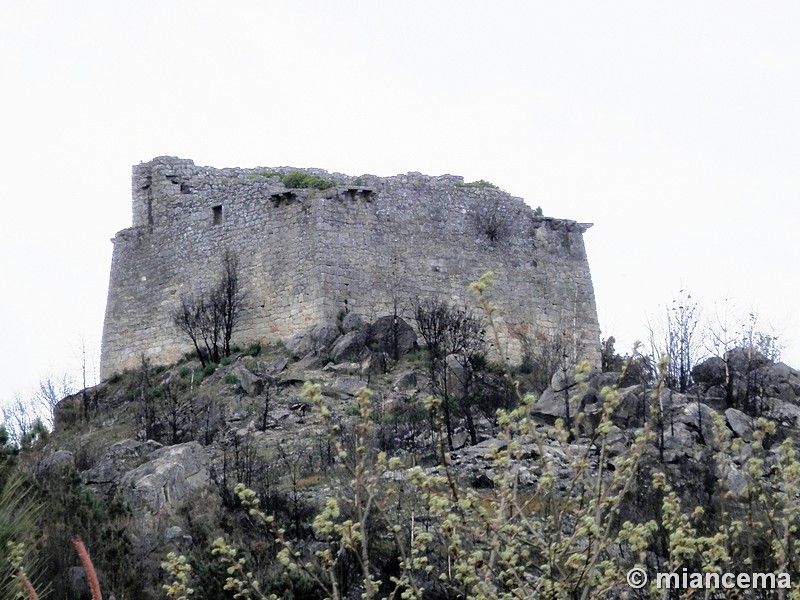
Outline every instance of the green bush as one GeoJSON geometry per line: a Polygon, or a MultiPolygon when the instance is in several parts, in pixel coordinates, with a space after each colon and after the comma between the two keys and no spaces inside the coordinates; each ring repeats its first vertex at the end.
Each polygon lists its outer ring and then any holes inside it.
{"type": "Polygon", "coordinates": [[[426,349],[420,349],[414,352],[413,352],[408,355],[408,361],[413,364],[422,366],[427,365],[428,361],[428,354],[426,349]]]}
{"type": "Polygon", "coordinates": [[[224,383],[232,385],[238,383],[238,378],[236,375],[232,373],[227,373],[224,378],[224,383]]]}
{"type": "Polygon", "coordinates": [[[467,183],[459,184],[458,187],[480,189],[487,189],[500,190],[499,186],[496,185],[488,181],[482,179],[467,183]]]}
{"type": "Polygon", "coordinates": [[[334,186],[335,182],[329,179],[317,175],[306,173],[302,171],[292,171],[282,176],[282,181],[287,188],[326,190],[334,186]]]}
{"type": "Polygon", "coordinates": [[[204,376],[209,376],[215,372],[218,367],[218,363],[208,363],[202,370],[204,376]]]}
{"type": "Polygon", "coordinates": [[[358,404],[351,404],[346,407],[345,412],[348,416],[358,416],[361,414],[361,410],[358,404]]]}

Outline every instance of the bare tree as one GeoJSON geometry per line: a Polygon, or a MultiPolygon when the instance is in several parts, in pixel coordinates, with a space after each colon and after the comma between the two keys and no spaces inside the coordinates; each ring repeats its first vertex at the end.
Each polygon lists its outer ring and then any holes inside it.
{"type": "Polygon", "coordinates": [[[12,402],[5,404],[0,412],[4,426],[14,445],[18,447],[28,447],[39,438],[46,436],[53,427],[55,410],[59,402],[66,397],[74,393],[73,381],[63,373],[60,377],[48,376],[41,380],[37,390],[25,400],[17,395],[12,402]]]}
{"type": "Polygon", "coordinates": [[[231,340],[235,329],[239,321],[244,295],[240,285],[238,258],[232,252],[226,252],[223,258],[221,275],[219,281],[209,292],[187,295],[182,298],[180,307],[173,313],[173,321],[180,331],[186,334],[191,340],[198,358],[203,366],[210,362],[218,363],[223,356],[231,356],[231,340]]]}
{"type": "Polygon", "coordinates": [[[2,406],[2,427],[5,431],[12,446],[18,449],[30,449],[38,439],[46,439],[49,432],[33,401],[25,401],[17,395],[13,401],[2,406]]]}
{"type": "Polygon", "coordinates": [[[203,366],[208,363],[210,351],[209,343],[214,341],[207,338],[205,326],[206,322],[206,303],[202,296],[186,295],[181,298],[181,305],[173,315],[173,320],[178,329],[187,335],[191,340],[198,358],[203,366]]]}
{"type": "Polygon", "coordinates": [[[726,300],[723,308],[715,311],[714,318],[707,327],[706,339],[708,352],[721,364],[723,372],[721,380],[706,381],[706,385],[721,385],[724,389],[726,406],[739,408],[751,415],[760,415],[759,399],[763,394],[764,380],[766,376],[764,367],[780,360],[781,349],[778,336],[761,329],[757,312],[752,309],[745,318],[738,314],[726,300]]]}
{"type": "Polygon", "coordinates": [[[575,375],[579,362],[579,345],[574,321],[568,325],[564,325],[562,320],[562,325],[554,327],[541,327],[525,333],[517,333],[516,337],[520,342],[522,350],[522,361],[520,368],[523,373],[529,374],[531,390],[540,394],[552,384],[556,393],[562,396],[564,404],[565,425],[571,431],[574,416],[572,412],[571,398],[578,386],[575,375]]]}
{"type": "Polygon", "coordinates": [[[669,359],[666,383],[669,389],[685,393],[692,383],[692,369],[700,359],[702,344],[702,332],[697,330],[700,319],[699,305],[686,290],[681,289],[677,296],[665,310],[666,325],[663,329],[652,323],[648,323],[653,364],[657,364],[660,357],[666,355],[669,359]]]}
{"type": "Polygon", "coordinates": [[[38,390],[34,393],[33,400],[36,411],[42,419],[44,424],[48,429],[52,429],[54,422],[54,413],[59,402],[65,398],[73,394],[75,390],[72,379],[65,374],[58,376],[47,376],[39,382],[38,390]]]}
{"type": "Polygon", "coordinates": [[[244,295],[240,285],[239,276],[239,267],[238,256],[227,250],[223,258],[222,275],[214,300],[216,305],[215,310],[221,317],[221,325],[223,348],[223,356],[231,356],[231,339],[236,326],[239,322],[244,295]]]}
{"type": "Polygon", "coordinates": [[[678,298],[673,300],[672,305],[667,314],[668,331],[667,344],[667,352],[670,357],[670,365],[668,373],[668,385],[682,393],[686,392],[691,382],[691,370],[697,359],[699,344],[697,333],[697,328],[699,321],[698,314],[699,310],[698,305],[692,298],[690,293],[680,290],[678,298]]]}
{"type": "Polygon", "coordinates": [[[515,334],[521,345],[522,355],[521,370],[531,376],[532,392],[541,393],[550,385],[553,375],[557,372],[562,371],[567,372],[577,365],[577,357],[573,342],[573,338],[565,328],[537,328],[532,331],[515,334]]]}
{"type": "Polygon", "coordinates": [[[448,394],[455,399],[458,412],[464,417],[467,430],[470,436],[470,441],[472,445],[478,444],[477,431],[474,418],[475,409],[479,411],[483,408],[482,404],[486,397],[479,388],[481,383],[478,377],[478,367],[485,359],[484,351],[485,347],[484,341],[482,337],[476,339],[471,348],[467,348],[463,353],[453,354],[446,358],[446,364],[447,372],[444,378],[452,378],[453,383],[447,382],[448,394]]]}
{"type": "Polygon", "coordinates": [[[163,408],[170,436],[169,441],[170,444],[178,444],[181,440],[181,435],[185,430],[190,418],[191,410],[191,397],[181,395],[181,391],[175,377],[170,376],[162,385],[164,399],[163,408]]]}
{"type": "Polygon", "coordinates": [[[277,390],[277,382],[274,377],[267,375],[264,378],[265,383],[263,392],[264,396],[264,408],[261,417],[261,421],[259,425],[259,430],[263,431],[267,430],[270,407],[270,402],[277,390]]]}
{"type": "Polygon", "coordinates": [[[13,401],[5,404],[2,408],[2,413],[3,425],[9,437],[10,442],[19,449],[22,440],[26,437],[33,427],[36,417],[33,410],[28,404],[24,402],[20,396],[16,396],[13,401]]]}
{"type": "Polygon", "coordinates": [[[415,309],[415,321],[419,332],[426,344],[428,355],[430,380],[434,390],[442,395],[446,430],[449,449],[453,448],[452,434],[451,401],[447,383],[447,367],[446,360],[449,355],[459,354],[469,356],[483,347],[485,333],[481,323],[470,311],[453,307],[439,299],[417,301],[415,309]]]}
{"type": "Polygon", "coordinates": [[[156,439],[157,417],[157,393],[158,389],[154,386],[151,377],[151,365],[143,352],[140,356],[140,364],[137,376],[138,377],[136,395],[139,401],[139,406],[138,408],[141,412],[139,416],[140,422],[144,425],[145,435],[147,439],[156,439]]]}
{"type": "Polygon", "coordinates": [[[302,467],[301,463],[305,457],[305,451],[301,449],[296,449],[288,451],[282,441],[277,444],[277,452],[283,467],[284,472],[289,478],[291,494],[291,502],[290,515],[293,523],[295,536],[300,538],[301,530],[301,514],[302,502],[299,483],[301,477],[302,467]]]}

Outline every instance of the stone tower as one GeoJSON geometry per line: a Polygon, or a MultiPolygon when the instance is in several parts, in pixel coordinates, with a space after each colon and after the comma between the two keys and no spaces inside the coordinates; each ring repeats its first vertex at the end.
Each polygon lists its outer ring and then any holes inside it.
{"type": "Polygon", "coordinates": [[[195,166],[191,160],[163,156],[133,168],[133,225],[115,236],[102,346],[101,378],[137,365],[142,354],[156,363],[172,363],[192,348],[172,321],[183,294],[210,287],[217,278],[226,251],[237,255],[242,286],[247,298],[234,339],[240,343],[281,341],[300,331],[352,310],[368,320],[391,313],[395,304],[409,309],[418,298],[438,297],[460,307],[472,303],[466,287],[489,269],[496,274],[491,296],[497,307],[504,355],[520,358],[519,337],[534,331],[567,330],[581,356],[597,362],[599,354],[599,327],[583,235],[590,224],[539,216],[521,199],[484,184],[465,184],[461,176],[430,177],[415,173],[384,178],[366,175],[357,178],[313,169],[302,170],[332,180],[336,185],[325,190],[286,188],[279,177],[295,168],[218,169],[195,166]]]}

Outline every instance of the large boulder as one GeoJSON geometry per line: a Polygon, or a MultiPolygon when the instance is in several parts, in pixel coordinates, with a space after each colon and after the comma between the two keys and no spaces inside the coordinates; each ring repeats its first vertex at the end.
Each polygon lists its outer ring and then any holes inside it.
{"type": "Polygon", "coordinates": [[[550,425],[554,424],[557,419],[565,419],[567,415],[567,404],[569,407],[570,418],[574,418],[577,413],[585,408],[585,403],[583,400],[583,395],[578,395],[570,394],[568,390],[560,391],[555,391],[552,387],[548,387],[536,401],[533,406],[531,412],[532,416],[550,425]]]}
{"type": "Polygon", "coordinates": [[[358,330],[363,329],[366,325],[361,316],[353,312],[349,312],[341,319],[341,329],[343,333],[347,333],[358,330]]]}
{"type": "Polygon", "coordinates": [[[75,460],[74,453],[66,450],[58,450],[42,459],[37,469],[38,475],[44,479],[58,476],[69,470],[75,466],[75,460]]]}
{"type": "Polygon", "coordinates": [[[134,534],[138,537],[144,536],[148,539],[159,539],[158,533],[171,526],[184,525],[181,512],[191,507],[194,518],[200,518],[210,508],[216,508],[220,501],[214,490],[208,467],[209,459],[203,447],[197,441],[161,448],[148,456],[149,460],[123,475],[119,480],[118,490],[132,511],[135,528],[134,534]]]}
{"type": "Polygon", "coordinates": [[[284,346],[296,359],[305,356],[310,353],[318,354],[330,347],[339,335],[339,327],[337,322],[332,319],[327,319],[318,325],[307,330],[297,333],[286,341],[284,346]]]}
{"type": "Polygon", "coordinates": [[[700,459],[702,455],[702,447],[697,443],[698,439],[698,434],[690,429],[686,424],[680,421],[676,421],[665,425],[663,432],[663,450],[664,460],[669,463],[677,463],[684,464],[688,461],[696,461],[700,459]]]}
{"type": "Polygon", "coordinates": [[[377,352],[367,351],[366,356],[362,361],[360,367],[360,374],[365,377],[375,374],[385,374],[389,369],[389,356],[384,352],[377,352]]]}
{"type": "Polygon", "coordinates": [[[399,374],[396,378],[393,389],[398,390],[412,390],[417,388],[418,382],[416,372],[412,369],[407,369],[399,374]]]}
{"type": "Polygon", "coordinates": [[[695,366],[692,370],[692,377],[695,382],[707,388],[724,384],[726,380],[726,367],[725,362],[722,358],[716,357],[712,357],[695,366]]]}
{"type": "Polygon", "coordinates": [[[243,365],[237,365],[233,370],[233,374],[236,376],[238,384],[238,388],[244,393],[250,396],[257,396],[263,393],[265,385],[264,379],[253,373],[243,365]]]}
{"type": "Polygon", "coordinates": [[[785,401],[778,398],[768,398],[763,400],[762,407],[764,415],[779,422],[784,427],[788,427],[796,429],[800,429],[800,406],[794,403],[785,401]]]}
{"type": "Polygon", "coordinates": [[[800,398],[800,372],[790,367],[784,363],[775,363],[767,368],[764,383],[765,392],[768,396],[775,397],[787,402],[797,403],[800,398]]]}
{"type": "Polygon", "coordinates": [[[369,333],[368,341],[370,348],[375,352],[384,352],[394,359],[398,359],[414,350],[417,345],[417,336],[413,328],[402,318],[389,315],[377,319],[368,329],[369,333]]]}
{"type": "MultiPolygon", "coordinates": [[[[557,418],[565,419],[567,412],[567,398],[569,402],[569,417],[573,419],[578,412],[583,411],[590,417],[584,425],[590,429],[598,424],[602,410],[603,394],[603,388],[617,384],[620,378],[620,373],[603,373],[596,369],[591,369],[586,372],[576,373],[575,368],[565,371],[561,370],[556,371],[551,378],[551,385],[545,390],[534,404],[532,411],[533,416],[549,424],[554,423],[557,418]]],[[[636,401],[632,402],[635,408],[636,401]]]]}
{"type": "Polygon", "coordinates": [[[725,410],[725,417],[728,425],[733,432],[747,442],[752,441],[752,436],[754,428],[754,422],[752,418],[740,410],[733,408],[729,408],[725,410]]]}
{"type": "Polygon", "coordinates": [[[649,418],[650,407],[652,400],[650,397],[650,393],[643,385],[635,385],[617,390],[621,401],[612,415],[613,422],[624,429],[642,426],[645,421],[649,418]]]}
{"type": "Polygon", "coordinates": [[[744,375],[769,364],[769,359],[757,350],[750,348],[736,347],[725,353],[725,360],[728,364],[729,369],[739,375],[744,375]]]}
{"type": "Polygon", "coordinates": [[[363,329],[350,332],[338,338],[330,350],[330,355],[336,363],[347,361],[354,361],[360,362],[365,353],[368,339],[368,330],[363,329]]]}
{"type": "Polygon", "coordinates": [[[106,493],[112,492],[117,485],[120,478],[142,461],[145,457],[162,448],[161,444],[152,440],[143,441],[131,439],[125,439],[112,445],[91,468],[81,472],[81,480],[86,485],[92,486],[106,493]]]}
{"type": "Polygon", "coordinates": [[[262,371],[268,377],[274,378],[284,371],[288,363],[288,357],[284,356],[279,356],[264,365],[262,371]]]}
{"type": "Polygon", "coordinates": [[[678,420],[686,425],[689,429],[697,432],[701,437],[701,441],[708,446],[715,446],[715,439],[713,419],[717,415],[716,411],[704,403],[698,402],[691,402],[684,407],[683,411],[678,420]]]}
{"type": "Polygon", "coordinates": [[[330,384],[323,386],[323,393],[329,395],[340,397],[356,396],[361,389],[366,387],[366,383],[363,381],[349,377],[335,377],[330,384]]]}

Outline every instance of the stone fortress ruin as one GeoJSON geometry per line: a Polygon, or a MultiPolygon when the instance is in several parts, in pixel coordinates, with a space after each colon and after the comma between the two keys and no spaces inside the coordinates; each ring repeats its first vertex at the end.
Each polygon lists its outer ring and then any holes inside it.
{"type": "Polygon", "coordinates": [[[171,363],[193,349],[190,342],[172,319],[183,295],[214,285],[226,252],[237,256],[241,286],[246,297],[233,340],[239,344],[279,342],[328,320],[353,311],[368,321],[392,313],[396,305],[409,322],[416,300],[436,297],[457,306],[475,306],[466,286],[490,269],[496,274],[490,295],[496,306],[503,353],[515,360],[521,356],[520,338],[534,331],[568,332],[577,354],[595,361],[599,355],[599,328],[583,233],[591,225],[538,215],[524,201],[483,182],[465,184],[463,178],[449,175],[434,177],[413,173],[386,178],[369,175],[354,177],[314,169],[216,168],[196,166],[191,160],[163,156],[133,167],[133,225],[115,235],[102,345],[101,379],[139,364],[143,355],[155,363],[171,363]],[[327,189],[292,189],[282,183],[282,176],[293,171],[324,177],[335,184],[327,189]]]}

